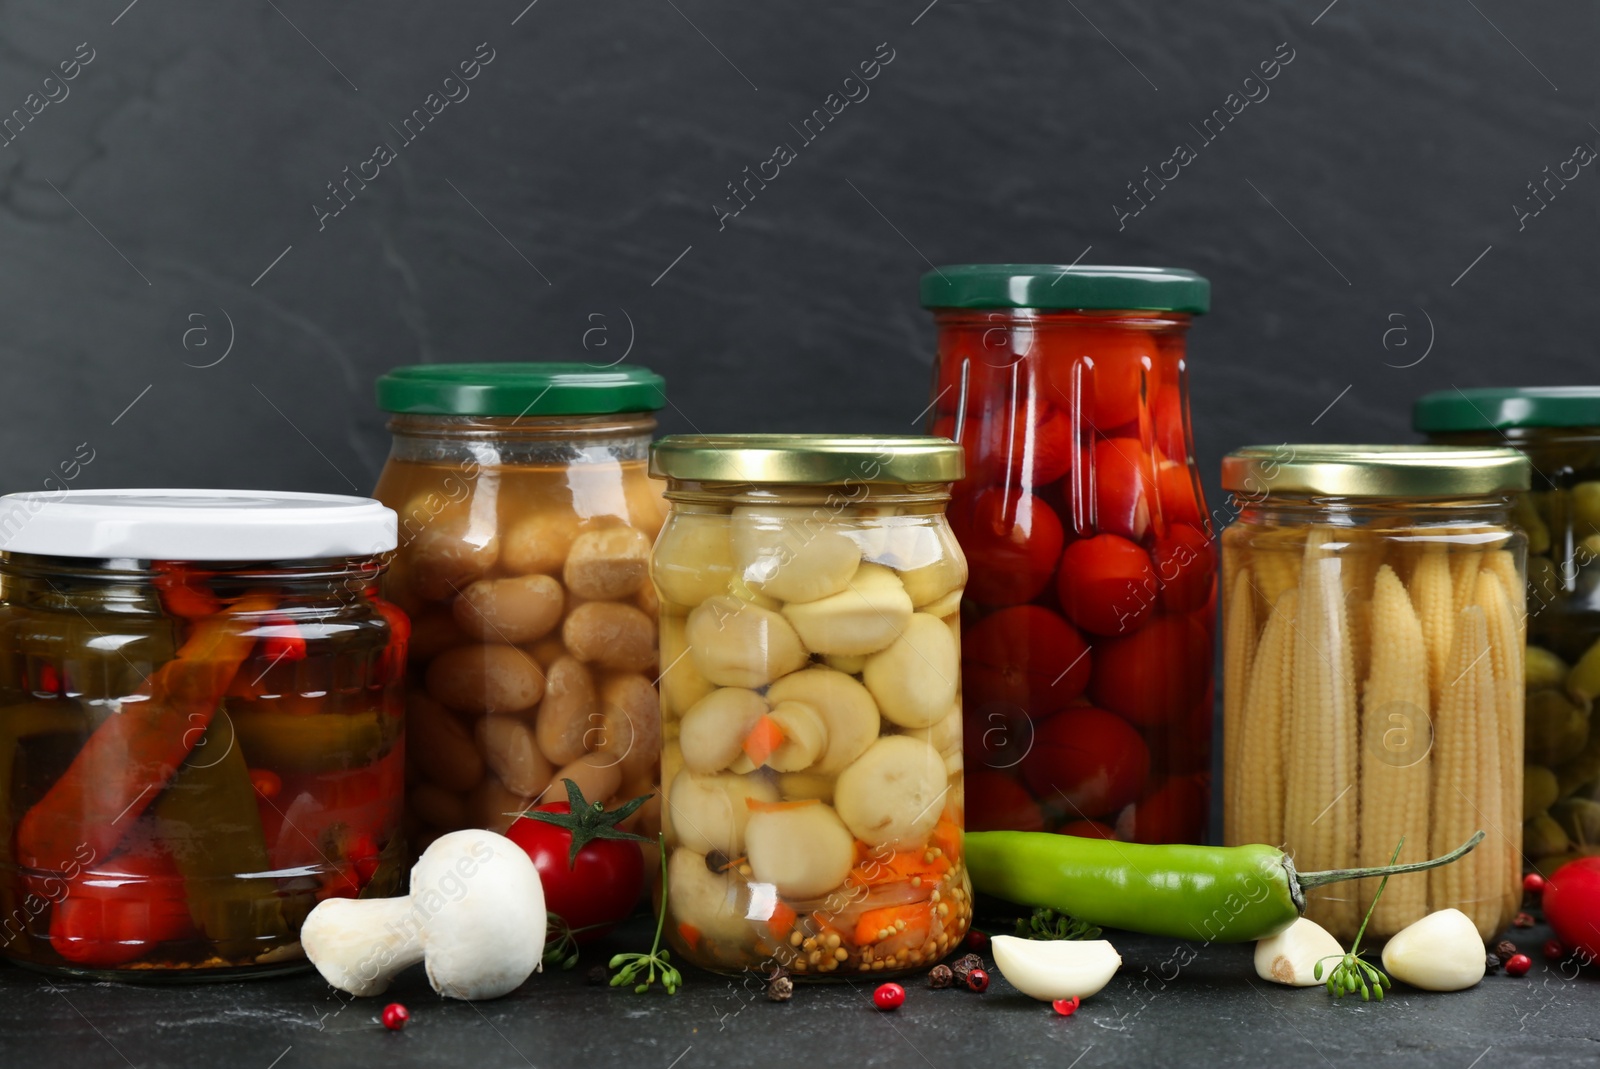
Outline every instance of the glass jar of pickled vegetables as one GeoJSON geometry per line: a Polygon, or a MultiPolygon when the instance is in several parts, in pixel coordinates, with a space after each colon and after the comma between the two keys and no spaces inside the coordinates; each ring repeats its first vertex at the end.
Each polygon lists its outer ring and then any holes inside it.
{"type": "MultiPolygon", "coordinates": [[[[1284,445],[1241,449],[1225,458],[1221,477],[1238,517],[1222,534],[1223,578],[1224,819],[1228,844],[1283,844],[1303,871],[1386,864],[1399,847],[1402,863],[1441,855],[1483,830],[1488,838],[1465,858],[1440,869],[1392,877],[1372,916],[1368,934],[1386,938],[1431,911],[1455,907],[1470,917],[1486,940],[1504,927],[1519,908],[1522,792],[1524,537],[1511,523],[1512,494],[1528,487],[1528,460],[1511,449],[1410,446],[1284,445]]],[[[1354,936],[1378,881],[1368,880],[1309,890],[1307,914],[1345,942],[1354,936]]]]}
{"type": "Polygon", "coordinates": [[[652,558],[652,572],[661,605],[667,931],[675,951],[703,968],[726,972],[782,966],[798,977],[836,977],[926,968],[960,943],[971,920],[971,887],[962,859],[963,761],[958,611],[967,567],[943,515],[951,485],[962,473],[961,450],[945,438],[752,435],[664,438],[653,451],[652,471],[667,477],[671,509],[652,558]]]}
{"type": "Polygon", "coordinates": [[[403,664],[408,625],[403,613],[376,595],[384,558],[395,545],[395,514],[370,499],[309,494],[174,490],[12,493],[0,503],[0,954],[29,967],[106,979],[161,980],[267,975],[304,965],[298,930],[307,913],[325,897],[388,897],[403,888],[403,664]]]}
{"type": "Polygon", "coordinates": [[[1514,447],[1528,456],[1532,469],[1532,490],[1516,497],[1514,519],[1528,536],[1528,578],[1525,759],[1523,805],[1525,859],[1546,874],[1578,857],[1600,854],[1600,734],[1591,711],[1600,692],[1600,386],[1483,388],[1442,391],[1419,398],[1413,409],[1414,426],[1435,443],[1514,447]]]}
{"type": "Polygon", "coordinates": [[[949,516],[972,570],[962,611],[970,829],[1048,830],[1150,843],[1199,842],[1206,833],[1211,742],[1215,553],[1191,450],[1184,341],[1191,319],[1209,308],[1209,283],[1190,271],[1155,268],[998,264],[943,267],[922,276],[921,299],[936,315],[938,350],[930,428],[963,444],[968,478],[956,486],[949,516]]]}
{"type": "MultiPolygon", "coordinates": [[[[644,369],[567,363],[491,363],[405,366],[379,378],[378,402],[390,415],[393,448],[374,495],[399,512],[399,547],[384,588],[413,618],[407,715],[410,738],[407,801],[408,835],[418,851],[443,832],[474,826],[501,832],[554,785],[552,800],[566,800],[561,780],[572,779],[590,801],[615,802],[654,793],[660,748],[655,593],[648,579],[648,552],[666,514],[659,487],[646,470],[655,412],[665,404],[662,378],[644,369]]],[[[651,800],[626,827],[653,835],[659,824],[659,801],[651,800]]]]}

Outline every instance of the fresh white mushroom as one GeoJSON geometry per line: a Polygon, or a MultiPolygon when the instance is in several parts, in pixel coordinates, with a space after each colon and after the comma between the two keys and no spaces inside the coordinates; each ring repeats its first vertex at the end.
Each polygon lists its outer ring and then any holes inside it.
{"type": "Polygon", "coordinates": [[[1462,911],[1452,908],[1431,913],[1398,932],[1386,944],[1382,953],[1383,967],[1394,978],[1424,990],[1443,991],[1465,990],[1480,982],[1487,971],[1484,945],[1474,922],[1462,911]]]}
{"type": "Polygon", "coordinates": [[[1032,940],[997,934],[991,941],[991,948],[997,967],[1008,982],[1020,992],[1036,999],[1048,1002],[1075,997],[1086,998],[1097,993],[1109,982],[1120,966],[1122,960],[1110,942],[1103,940],[1032,940]]]}
{"type": "Polygon", "coordinates": [[[900,726],[914,728],[931,726],[946,715],[955,699],[959,669],[958,641],[943,620],[926,613],[915,613],[892,645],[869,658],[863,672],[863,681],[886,718],[900,726]]]}
{"type": "Polygon", "coordinates": [[[732,544],[736,569],[751,588],[782,601],[812,601],[845,590],[860,563],[861,550],[823,509],[798,508],[746,507],[735,508],[732,517],[732,544]]]}
{"type": "Polygon", "coordinates": [[[747,799],[770,803],[777,800],[777,790],[762,778],[723,773],[701,777],[684,768],[674,779],[668,792],[667,805],[671,826],[680,844],[700,853],[719,851],[731,858],[743,853],[745,831],[750,815],[747,799]]]}
{"type": "Polygon", "coordinates": [[[837,773],[862,755],[879,734],[880,720],[877,707],[871,695],[861,682],[846,674],[823,666],[814,666],[783,677],[767,690],[767,700],[774,705],[789,701],[799,701],[811,706],[822,718],[827,730],[827,749],[813,770],[819,773],[837,773]]]}
{"type": "Polygon", "coordinates": [[[315,907],[305,920],[300,937],[307,957],[330,985],[357,996],[381,994],[400,971],[422,961],[434,991],[446,997],[469,1000],[497,998],[516,989],[540,966],[548,928],[540,875],[524,850],[503,836],[485,830],[469,829],[442,835],[426,849],[411,872],[409,897],[361,900],[331,897],[315,907]]]}
{"type": "Polygon", "coordinates": [[[753,688],[763,686],[806,665],[808,655],[794,629],[782,615],[729,595],[707,598],[689,614],[686,632],[691,658],[702,676],[716,685],[753,688]]]}
{"type": "Polygon", "coordinates": [[[694,773],[709,774],[727,769],[741,755],[744,740],[756,723],[768,710],[767,701],[755,691],[736,687],[723,687],[713,691],[697,702],[684,713],[679,730],[679,738],[685,766],[694,773]]]}
{"type": "Polygon", "coordinates": [[[912,604],[897,575],[890,568],[874,564],[862,564],[843,591],[812,601],[787,603],[782,611],[809,650],[825,654],[869,654],[886,648],[895,640],[912,616],[912,604]]]}
{"type": "Polygon", "coordinates": [[[815,898],[843,883],[854,863],[854,840],[833,808],[820,801],[783,803],[771,808],[761,808],[751,814],[746,830],[746,848],[754,880],[774,884],[780,895],[796,899],[815,898]]]}
{"type": "Polygon", "coordinates": [[[943,759],[927,742],[906,736],[894,735],[881,737],[858,759],[839,775],[835,789],[835,806],[841,818],[855,836],[870,845],[888,844],[900,848],[914,846],[925,841],[939,819],[948,791],[948,773],[943,759]]]}
{"type": "Polygon", "coordinates": [[[1345,952],[1331,934],[1309,918],[1301,917],[1275,936],[1257,941],[1254,954],[1254,962],[1257,973],[1262,979],[1291,986],[1308,987],[1321,985],[1338,960],[1345,952]],[[1315,966],[1320,961],[1324,963],[1323,980],[1315,977],[1315,966]]]}

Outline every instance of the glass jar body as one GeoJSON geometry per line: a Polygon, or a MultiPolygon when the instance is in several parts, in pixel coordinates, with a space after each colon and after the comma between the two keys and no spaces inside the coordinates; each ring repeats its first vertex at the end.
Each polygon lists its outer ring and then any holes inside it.
{"type": "MultiPolygon", "coordinates": [[[[517,813],[542,800],[566,800],[559,781],[570,777],[591,801],[616,802],[655,791],[661,728],[656,693],[656,603],[648,575],[648,553],[665,515],[658,484],[645,470],[654,419],[642,414],[567,417],[394,416],[392,452],[374,494],[399,515],[399,546],[384,589],[413,618],[406,719],[414,740],[408,773],[408,835],[418,852],[441,833],[470,826],[504,832],[517,813]]],[[[654,835],[658,807],[651,803],[628,827],[654,835]]]]}
{"type": "Polygon", "coordinates": [[[782,965],[797,977],[834,978],[926,968],[959,944],[971,920],[971,889],[961,849],[964,792],[958,610],[967,567],[943,514],[947,486],[717,487],[673,481],[668,495],[673,505],[653,556],[652,572],[661,603],[664,826],[667,847],[666,930],[674,952],[703,968],[730,973],[782,965]]]}
{"type": "Polygon", "coordinates": [[[1600,814],[1600,729],[1578,730],[1594,723],[1592,707],[1600,691],[1600,427],[1527,427],[1496,431],[1431,435],[1429,441],[1451,445],[1509,445],[1527,454],[1533,467],[1533,489],[1515,499],[1514,520],[1528,538],[1526,794],[1523,812],[1526,861],[1547,874],[1568,861],[1600,851],[1592,817],[1600,814]]]}
{"type": "Polygon", "coordinates": [[[381,564],[376,558],[241,564],[71,560],[10,553],[0,564],[0,892],[5,954],[21,964],[80,975],[127,980],[237,978],[304,966],[298,928],[311,907],[327,897],[383,897],[403,890],[405,848],[400,835],[404,759],[402,701],[405,616],[375,595],[381,564]]]}
{"type": "MultiPolygon", "coordinates": [[[[1519,821],[1522,802],[1524,538],[1511,524],[1509,498],[1435,501],[1298,497],[1277,491],[1254,499],[1237,495],[1238,518],[1222,535],[1224,602],[1224,812],[1227,843],[1284,843],[1301,871],[1386,864],[1404,838],[1401,862],[1441,855],[1483,829],[1489,837],[1465,859],[1436,870],[1393,877],[1372,916],[1369,934],[1385,938],[1431,911],[1457,907],[1489,938],[1508,924],[1521,902],[1519,821]]],[[[1379,881],[1363,880],[1308,891],[1307,915],[1345,942],[1354,936],[1379,881]]]]}
{"type": "Polygon", "coordinates": [[[959,440],[966,454],[968,477],[956,487],[949,515],[972,569],[963,610],[970,828],[1061,831],[1149,843],[1202,841],[1208,824],[1216,558],[1193,459],[1188,416],[1185,339],[1190,317],[1182,313],[948,309],[936,311],[939,339],[931,432],[959,440]]]}

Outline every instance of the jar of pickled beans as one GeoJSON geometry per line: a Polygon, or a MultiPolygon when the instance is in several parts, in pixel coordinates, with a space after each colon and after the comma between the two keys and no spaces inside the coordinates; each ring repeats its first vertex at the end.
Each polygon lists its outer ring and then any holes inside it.
{"type": "MultiPolygon", "coordinates": [[[[665,404],[662,378],[639,367],[600,368],[572,363],[409,365],[379,378],[378,403],[390,416],[393,448],[374,495],[399,512],[399,545],[385,591],[413,617],[407,709],[409,752],[407,815],[409,837],[418,851],[444,832],[472,826],[503,832],[518,813],[541,801],[566,800],[561,781],[571,779],[589,801],[616,803],[655,792],[660,747],[655,592],[648,578],[648,557],[666,508],[646,466],[655,412],[665,404]]],[[[651,799],[625,826],[652,835],[659,826],[659,800],[651,799]]]]}
{"type": "Polygon", "coordinates": [[[921,302],[934,313],[938,336],[930,431],[962,443],[968,477],[955,487],[949,516],[972,571],[962,606],[969,828],[1046,830],[1148,843],[1200,842],[1207,828],[1216,562],[1192,452],[1187,399],[1185,341],[1191,318],[1209,308],[1209,283],[1192,272],[1158,268],[999,264],[940,267],[921,278],[921,302]]]}
{"type": "Polygon", "coordinates": [[[667,437],[652,452],[652,471],[667,478],[671,509],[651,562],[661,610],[666,932],[676,954],[715,972],[784,967],[797,977],[838,977],[926,968],[960,944],[971,920],[971,889],[962,858],[963,762],[958,610],[967,565],[943,515],[951,484],[962,475],[962,452],[949,440],[917,437],[832,437],[752,434],[667,437]]]}
{"type": "Polygon", "coordinates": [[[1573,859],[1600,854],[1600,723],[1593,710],[1600,693],[1600,386],[1453,389],[1423,396],[1413,407],[1413,425],[1434,443],[1467,446],[1510,446],[1527,455],[1532,469],[1532,488],[1514,499],[1514,521],[1528,536],[1525,766],[1522,816],[1524,855],[1528,863],[1547,874],[1573,859]]]}
{"type": "Polygon", "coordinates": [[[403,781],[403,666],[408,625],[404,614],[376,594],[383,561],[395,543],[395,515],[374,500],[330,495],[220,491],[146,490],[12,494],[0,500],[0,929],[0,953],[23,965],[100,979],[163,980],[267,975],[304,966],[298,929],[311,908],[328,897],[385,897],[403,889],[406,850],[400,834],[403,781]]]}

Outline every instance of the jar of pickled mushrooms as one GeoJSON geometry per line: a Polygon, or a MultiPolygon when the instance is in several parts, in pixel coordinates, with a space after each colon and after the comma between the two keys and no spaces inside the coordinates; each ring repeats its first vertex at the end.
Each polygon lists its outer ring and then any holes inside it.
{"type": "Polygon", "coordinates": [[[943,514],[952,484],[964,470],[960,447],[943,438],[732,435],[663,438],[652,454],[652,472],[667,478],[671,509],[651,561],[660,607],[662,680],[666,928],[675,952],[703,968],[726,972],[782,966],[796,976],[834,978],[926,968],[960,943],[971,920],[971,887],[962,860],[963,781],[958,611],[968,569],[943,514]]]}
{"type": "MultiPolygon", "coordinates": [[[[1528,460],[1512,449],[1417,446],[1282,445],[1241,449],[1224,459],[1222,477],[1238,515],[1222,536],[1224,599],[1224,805],[1226,842],[1282,844],[1302,871],[1386,864],[1399,846],[1402,863],[1442,854],[1483,829],[1488,838],[1464,859],[1436,870],[1392,877],[1373,914],[1368,933],[1382,939],[1432,911],[1457,907],[1487,939],[1507,925],[1520,905],[1525,537],[1512,525],[1512,496],[1529,485],[1528,460]]],[[[1307,914],[1344,942],[1354,937],[1378,881],[1367,880],[1310,890],[1307,914]]]]}
{"type": "MultiPolygon", "coordinates": [[[[666,514],[658,483],[645,471],[655,412],[664,404],[663,380],[645,369],[557,363],[416,365],[394,370],[378,380],[378,405],[389,413],[394,445],[374,495],[399,513],[398,548],[385,591],[413,617],[407,708],[407,828],[415,850],[446,831],[478,826],[502,833],[517,814],[541,800],[564,799],[563,779],[575,781],[587,799],[610,804],[655,792],[660,747],[655,592],[648,578],[648,552],[666,514]]],[[[652,798],[626,826],[650,835],[658,828],[659,800],[652,798]]]]}
{"type": "Polygon", "coordinates": [[[1547,875],[1575,858],[1600,854],[1600,730],[1596,730],[1593,708],[1600,691],[1600,386],[1485,388],[1443,391],[1421,397],[1414,406],[1413,425],[1435,443],[1461,445],[1509,445],[1528,455],[1532,468],[1532,489],[1514,500],[1514,521],[1528,537],[1528,644],[1526,656],[1526,718],[1523,808],[1525,859],[1547,875]]]}

